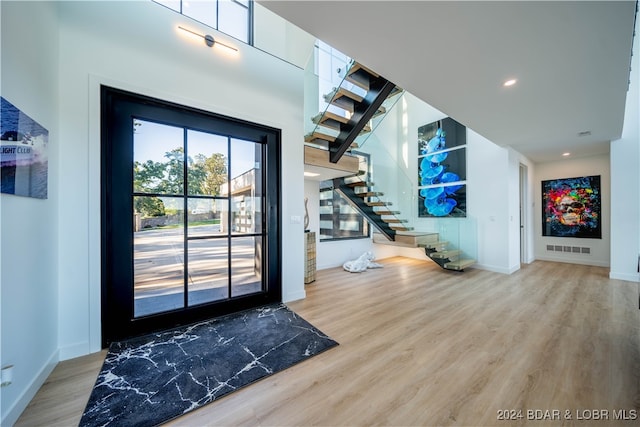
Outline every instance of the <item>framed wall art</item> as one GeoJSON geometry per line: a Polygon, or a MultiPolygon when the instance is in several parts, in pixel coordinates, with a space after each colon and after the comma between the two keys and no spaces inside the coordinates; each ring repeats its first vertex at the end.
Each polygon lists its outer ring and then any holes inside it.
{"type": "Polygon", "coordinates": [[[599,176],[589,176],[548,180],[542,181],[542,235],[555,237],[594,238],[602,239],[601,228],[601,181],[599,176]]]}
{"type": "Polygon", "coordinates": [[[451,118],[446,118],[418,127],[418,217],[466,217],[466,127],[451,118]]]}
{"type": "Polygon", "coordinates": [[[0,97],[0,169],[1,175],[0,184],[1,192],[21,196],[46,199],[48,191],[48,131],[42,126],[4,98],[0,97]]]}

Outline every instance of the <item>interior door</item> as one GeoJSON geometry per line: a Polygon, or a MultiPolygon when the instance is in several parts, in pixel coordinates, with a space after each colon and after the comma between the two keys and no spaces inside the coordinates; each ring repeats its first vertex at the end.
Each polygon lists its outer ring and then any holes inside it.
{"type": "Polygon", "coordinates": [[[104,346],[114,341],[281,300],[279,190],[280,132],[275,129],[109,88],[102,87],[102,329],[104,346]]]}

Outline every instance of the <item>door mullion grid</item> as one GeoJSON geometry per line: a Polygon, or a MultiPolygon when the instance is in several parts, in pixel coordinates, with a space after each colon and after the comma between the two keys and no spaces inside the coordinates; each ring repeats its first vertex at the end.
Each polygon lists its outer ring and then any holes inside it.
{"type": "Polygon", "coordinates": [[[232,275],[231,264],[232,246],[231,242],[232,228],[232,197],[231,174],[231,166],[232,162],[231,149],[231,137],[227,137],[227,151],[228,159],[227,176],[228,190],[227,194],[228,198],[227,201],[228,205],[227,226],[227,243],[228,279],[228,298],[231,299],[232,295],[232,275]]]}
{"type": "Polygon", "coordinates": [[[183,235],[183,309],[188,308],[189,291],[188,287],[189,283],[188,279],[189,277],[188,256],[189,254],[188,229],[188,181],[187,140],[187,129],[183,127],[183,228],[184,226],[183,235]]]}

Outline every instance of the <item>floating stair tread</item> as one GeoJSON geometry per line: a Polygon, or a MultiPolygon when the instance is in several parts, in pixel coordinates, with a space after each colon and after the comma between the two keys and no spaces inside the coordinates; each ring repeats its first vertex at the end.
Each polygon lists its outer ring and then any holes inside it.
{"type": "Polygon", "coordinates": [[[392,204],[392,202],[377,201],[374,202],[370,201],[369,202],[365,202],[366,205],[372,207],[378,207],[391,206],[392,204]]]}
{"type": "Polygon", "coordinates": [[[421,231],[399,231],[396,233],[395,240],[401,243],[406,244],[412,247],[417,247],[421,244],[425,244],[438,241],[439,239],[438,233],[434,233],[421,231]]]}
{"type": "Polygon", "coordinates": [[[406,223],[409,221],[405,219],[390,218],[392,219],[382,219],[384,222],[389,223],[406,223]]]}
{"type": "MultiPolygon", "coordinates": [[[[342,129],[342,125],[349,123],[349,118],[342,116],[327,111],[319,114],[311,119],[315,124],[339,131],[343,130],[342,129]]],[[[372,128],[368,122],[363,128],[360,133],[370,132],[372,128]]]]}
{"type": "Polygon", "coordinates": [[[436,249],[434,248],[442,247],[448,245],[449,242],[445,241],[435,241],[437,242],[425,243],[418,245],[420,247],[431,249],[436,249]]]}
{"type": "Polygon", "coordinates": [[[377,78],[380,76],[378,74],[365,67],[359,63],[355,62],[347,72],[345,77],[345,81],[347,81],[358,86],[367,91],[370,89],[370,83],[372,78],[377,78]]]}
{"type": "Polygon", "coordinates": [[[381,192],[363,192],[361,193],[357,193],[355,194],[359,197],[375,197],[382,196],[385,194],[381,192]]]}
{"type": "Polygon", "coordinates": [[[386,114],[387,111],[385,107],[381,106],[374,114],[372,118],[375,118],[382,115],[386,114]]]}
{"type": "Polygon", "coordinates": [[[390,228],[394,230],[401,231],[410,231],[414,229],[413,227],[398,226],[394,225],[390,225],[390,228]]]}
{"type": "Polygon", "coordinates": [[[356,102],[361,103],[365,98],[357,94],[342,87],[340,87],[327,94],[324,97],[325,101],[329,103],[333,103],[340,102],[341,98],[346,98],[352,102],[356,102]]]}
{"type": "Polygon", "coordinates": [[[328,142],[335,142],[336,138],[337,137],[333,136],[319,132],[318,133],[317,131],[310,134],[305,135],[305,139],[304,137],[305,142],[315,142],[316,140],[320,140],[328,142]]]}
{"type": "Polygon", "coordinates": [[[400,211],[382,210],[375,210],[374,213],[381,216],[388,215],[397,215],[401,213],[400,211]]]}
{"type": "Polygon", "coordinates": [[[397,86],[391,91],[391,92],[386,99],[391,98],[400,93],[404,90],[403,89],[397,86]]]}
{"type": "Polygon", "coordinates": [[[348,74],[353,74],[357,73],[361,71],[365,72],[371,76],[376,78],[380,75],[376,73],[358,62],[354,62],[353,66],[349,69],[348,74]]]}
{"type": "Polygon", "coordinates": [[[476,263],[476,261],[472,259],[460,259],[458,260],[449,262],[444,264],[444,269],[456,270],[460,271],[476,263]]]}
{"type": "Polygon", "coordinates": [[[395,236],[395,240],[391,241],[382,234],[374,232],[373,235],[373,243],[384,244],[394,246],[417,248],[419,243],[424,243],[438,240],[438,233],[430,233],[418,231],[403,231],[397,230],[395,236]]]}
{"type": "Polygon", "coordinates": [[[349,75],[345,76],[345,81],[347,81],[362,88],[363,89],[368,91],[370,87],[368,79],[364,78],[361,76],[357,74],[347,74],[349,75]]]}
{"type": "Polygon", "coordinates": [[[373,242],[377,244],[381,244],[385,245],[401,247],[415,248],[415,246],[410,243],[406,243],[397,241],[398,240],[394,241],[389,240],[382,234],[378,233],[374,233],[374,235],[373,242]]]}
{"type": "Polygon", "coordinates": [[[317,124],[321,124],[326,121],[336,121],[340,123],[347,123],[350,118],[342,116],[329,111],[324,111],[326,112],[320,113],[312,118],[312,121],[317,124]]]}
{"type": "Polygon", "coordinates": [[[460,250],[449,250],[447,251],[440,251],[434,252],[429,255],[431,258],[435,258],[442,259],[454,257],[459,255],[463,252],[460,250]]]}
{"type": "Polygon", "coordinates": [[[355,182],[351,182],[345,183],[345,185],[353,188],[358,187],[370,187],[374,185],[374,183],[373,182],[361,181],[353,181],[355,182]]]}

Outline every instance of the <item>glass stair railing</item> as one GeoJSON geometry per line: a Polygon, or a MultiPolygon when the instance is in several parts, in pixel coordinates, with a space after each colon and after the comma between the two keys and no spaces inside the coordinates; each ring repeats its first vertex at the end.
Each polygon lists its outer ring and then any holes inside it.
{"type": "MultiPolygon", "coordinates": [[[[389,141],[383,135],[399,135],[397,129],[380,128],[386,126],[398,126],[399,120],[384,121],[386,117],[393,112],[397,104],[402,98],[403,90],[391,84],[387,92],[365,123],[361,123],[361,129],[345,152],[354,154],[363,153],[369,156],[368,168],[356,175],[333,179],[333,187],[354,209],[362,214],[374,228],[374,242],[424,248],[425,254],[444,269],[461,270],[476,262],[476,236],[475,221],[469,218],[417,218],[418,181],[407,176],[409,159],[400,159],[397,137],[389,141]]],[[[371,89],[371,81],[378,85],[383,77],[339,53],[328,60],[324,59],[324,73],[308,69],[305,81],[305,118],[305,144],[329,151],[338,144],[345,127],[360,110],[371,89]]]]}
{"type": "MultiPolygon", "coordinates": [[[[402,91],[394,85],[388,95],[376,97],[382,78],[377,74],[355,61],[349,59],[340,70],[338,81],[329,91],[320,96],[320,112],[308,114],[311,118],[310,123],[305,126],[305,143],[328,150],[341,146],[349,130],[355,127],[361,129],[344,151],[349,151],[356,148],[365,141],[368,137],[383,120],[386,114],[400,97],[398,96],[402,91]],[[362,114],[366,107],[374,102],[382,104],[373,111],[367,110],[366,115],[362,114]],[[364,122],[358,118],[362,115],[365,117],[372,116],[364,122]],[[372,88],[372,84],[377,87],[372,88]]],[[[317,87],[321,90],[327,87],[326,82],[318,82],[317,87]]],[[[308,88],[315,85],[307,84],[308,88]]]]}

